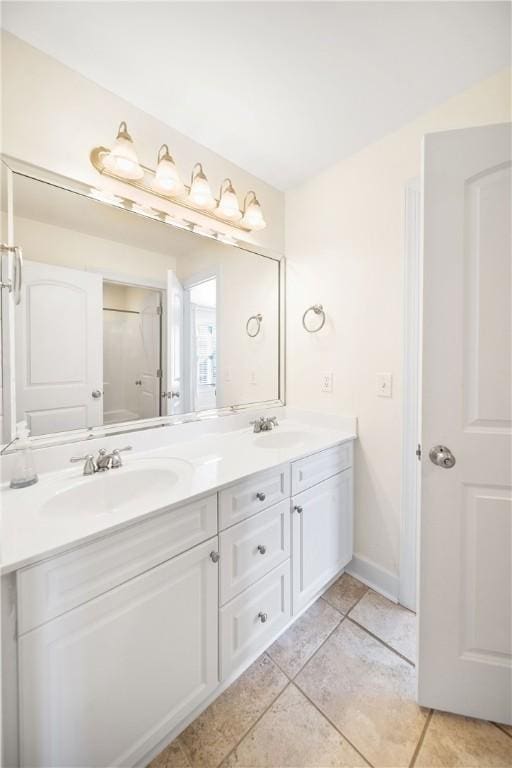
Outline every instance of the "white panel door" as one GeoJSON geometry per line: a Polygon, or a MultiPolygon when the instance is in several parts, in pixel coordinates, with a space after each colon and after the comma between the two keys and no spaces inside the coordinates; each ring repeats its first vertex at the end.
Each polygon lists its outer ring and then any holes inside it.
{"type": "Polygon", "coordinates": [[[147,293],[139,314],[142,353],[141,358],[139,376],[137,380],[138,394],[138,413],[141,418],[152,418],[160,415],[160,336],[161,298],[159,293],[151,291],[147,293]]]}
{"type": "Polygon", "coordinates": [[[167,390],[161,394],[167,404],[167,415],[182,413],[184,409],[184,367],[183,362],[184,316],[184,293],[183,288],[176,275],[173,271],[169,269],[168,274],[167,301],[167,331],[166,335],[167,343],[167,373],[166,380],[167,390]]]}
{"type": "Polygon", "coordinates": [[[348,469],[291,498],[292,500],[292,592],[293,596],[292,607],[294,615],[309,603],[322,589],[352,558],[353,546],[353,514],[352,469],[348,469]]]}
{"type": "Polygon", "coordinates": [[[512,722],[512,617],[511,384],[511,125],[500,125],[432,134],[424,139],[424,264],[422,410],[422,499],[420,535],[418,697],[422,705],[502,722],[512,722]],[[456,462],[451,468],[433,463],[428,453],[438,444],[451,450],[456,462]]]}
{"type": "Polygon", "coordinates": [[[147,752],[214,689],[218,681],[218,566],[209,558],[210,551],[218,548],[214,538],[22,636],[19,640],[20,709],[20,742],[21,766],[28,768],[49,767],[53,768],[131,766],[139,763],[147,752]]]}
{"type": "Polygon", "coordinates": [[[16,377],[17,420],[26,419],[33,435],[101,425],[103,420],[102,389],[103,376],[102,327],[102,277],[96,274],[37,262],[26,261],[24,270],[21,302],[16,308],[15,322],[16,330],[16,377]]]}

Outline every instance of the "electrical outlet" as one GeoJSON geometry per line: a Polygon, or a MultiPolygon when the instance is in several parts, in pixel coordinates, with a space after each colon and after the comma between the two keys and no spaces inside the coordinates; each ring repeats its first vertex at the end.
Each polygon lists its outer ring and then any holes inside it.
{"type": "Polygon", "coordinates": [[[376,376],[376,392],[377,396],[384,397],[392,397],[392,373],[378,373],[376,376]]]}
{"type": "Polygon", "coordinates": [[[332,393],[333,389],[333,372],[327,372],[322,374],[321,383],[321,392],[332,393]]]}
{"type": "Polygon", "coordinates": [[[232,374],[230,366],[225,369],[224,380],[226,383],[230,383],[232,380],[232,374]]]}
{"type": "Polygon", "coordinates": [[[252,370],[250,376],[250,384],[252,385],[256,385],[257,383],[257,378],[256,371],[254,370],[252,370]]]}

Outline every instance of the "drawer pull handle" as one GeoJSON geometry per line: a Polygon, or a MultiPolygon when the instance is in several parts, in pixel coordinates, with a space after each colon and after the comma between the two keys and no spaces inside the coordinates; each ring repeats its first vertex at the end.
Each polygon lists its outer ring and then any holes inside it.
{"type": "Polygon", "coordinates": [[[261,623],[263,623],[267,622],[268,617],[267,613],[263,612],[259,612],[258,615],[258,617],[261,623]]]}
{"type": "Polygon", "coordinates": [[[295,511],[300,514],[301,513],[303,512],[303,507],[299,505],[295,505],[294,508],[295,511]]]}
{"type": "Polygon", "coordinates": [[[266,497],[266,494],[263,492],[260,492],[256,493],[256,498],[260,501],[264,501],[266,497]]]}
{"type": "Polygon", "coordinates": [[[220,554],[218,552],[214,551],[213,550],[210,554],[210,558],[214,564],[218,562],[220,558],[220,554]]]}
{"type": "Polygon", "coordinates": [[[265,554],[267,550],[265,545],[258,545],[257,549],[260,554],[263,555],[265,554]]]}

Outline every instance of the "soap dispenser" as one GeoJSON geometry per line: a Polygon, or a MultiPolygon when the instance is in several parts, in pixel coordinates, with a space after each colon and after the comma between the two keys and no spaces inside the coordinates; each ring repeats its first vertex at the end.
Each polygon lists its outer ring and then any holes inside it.
{"type": "Polygon", "coordinates": [[[21,421],[17,423],[16,434],[16,444],[18,449],[14,472],[10,484],[10,488],[17,489],[27,487],[34,484],[39,480],[35,469],[33,453],[29,438],[30,434],[26,421],[21,421]]]}

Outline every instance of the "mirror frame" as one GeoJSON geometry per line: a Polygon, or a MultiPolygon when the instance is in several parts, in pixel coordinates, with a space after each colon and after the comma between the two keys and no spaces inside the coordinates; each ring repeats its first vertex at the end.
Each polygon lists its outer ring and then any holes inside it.
{"type": "MultiPolygon", "coordinates": [[[[285,406],[285,387],[286,383],[285,356],[286,329],[285,324],[285,287],[286,273],[285,256],[240,239],[238,229],[232,247],[278,262],[278,397],[272,400],[256,402],[170,416],[162,416],[63,432],[50,433],[30,438],[34,448],[63,445],[98,438],[104,438],[125,433],[217,418],[255,409],[285,406]]],[[[1,154],[2,172],[6,176],[7,216],[7,236],[4,244],[11,246],[16,245],[14,237],[14,175],[24,176],[90,198],[96,202],[126,210],[135,215],[158,221],[172,228],[172,224],[166,222],[155,212],[154,216],[139,210],[135,211],[130,207],[134,197],[124,199],[118,192],[114,193],[124,202],[115,204],[100,200],[92,193],[97,190],[91,185],[53,172],[12,157],[1,154]]],[[[1,290],[2,387],[2,427],[3,433],[0,437],[0,454],[15,452],[16,404],[14,312],[14,295],[6,288],[1,290]]],[[[1,253],[0,260],[2,280],[6,281],[12,278],[13,265],[8,253],[1,253]]],[[[200,233],[201,224],[188,221],[191,233],[198,237],[206,236],[200,233]]]]}

